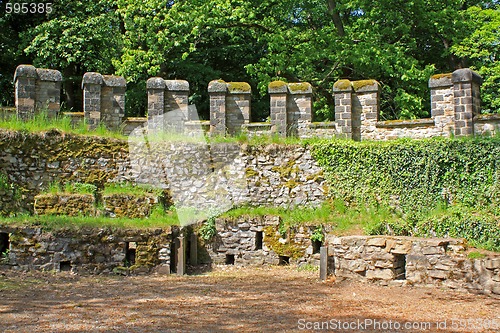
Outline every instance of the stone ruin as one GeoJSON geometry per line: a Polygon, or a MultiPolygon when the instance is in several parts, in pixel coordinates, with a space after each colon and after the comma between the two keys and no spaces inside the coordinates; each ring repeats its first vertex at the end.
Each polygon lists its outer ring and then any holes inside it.
{"type": "MultiPolygon", "coordinates": [[[[452,73],[435,75],[429,79],[431,99],[431,117],[426,119],[380,121],[380,84],[374,80],[364,80],[358,81],[340,80],[333,85],[333,94],[335,101],[335,120],[330,122],[314,122],[312,86],[308,82],[288,83],[280,81],[271,82],[268,87],[270,102],[270,122],[251,122],[251,86],[245,82],[225,82],[221,80],[213,80],[207,85],[210,101],[210,121],[200,121],[196,113],[188,104],[189,82],[182,80],[166,80],[158,77],[150,78],[146,85],[148,100],[148,117],[125,118],[125,97],[126,83],[123,77],[93,73],[85,73],[82,82],[84,98],[83,113],[67,113],[76,123],[84,118],[90,129],[102,124],[109,128],[128,134],[138,127],[143,127],[150,131],[171,131],[188,134],[209,132],[213,135],[236,135],[243,132],[249,135],[260,135],[297,136],[302,138],[317,137],[341,137],[356,140],[387,140],[405,137],[414,138],[461,136],[488,134],[494,135],[500,131],[500,116],[495,114],[488,115],[480,113],[480,87],[483,79],[475,72],[469,69],[459,69],[452,73]]],[[[55,70],[37,69],[30,65],[19,65],[14,76],[17,115],[22,119],[27,119],[46,108],[49,115],[54,117],[60,110],[61,73],[55,70]]]]}

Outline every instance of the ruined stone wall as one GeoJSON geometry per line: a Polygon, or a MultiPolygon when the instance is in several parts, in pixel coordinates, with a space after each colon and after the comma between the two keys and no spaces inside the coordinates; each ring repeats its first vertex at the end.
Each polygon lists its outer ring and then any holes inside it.
{"type": "Polygon", "coordinates": [[[284,234],[280,234],[279,227],[281,221],[279,216],[254,217],[242,216],[235,218],[216,218],[216,234],[211,240],[207,241],[200,239],[199,258],[200,263],[228,264],[240,266],[257,265],[264,265],[295,264],[300,266],[306,264],[319,266],[319,250],[322,243],[314,244],[311,238],[317,226],[298,226],[289,228],[284,234]]]}
{"type": "Polygon", "coordinates": [[[403,237],[377,236],[358,236],[338,237],[331,235],[326,240],[328,247],[328,254],[333,260],[334,264],[331,268],[336,276],[362,280],[377,281],[384,284],[419,285],[435,285],[496,295],[500,298],[500,256],[494,255],[480,259],[468,259],[467,254],[467,246],[464,240],[456,239],[434,239],[403,237]]]}
{"type": "Polygon", "coordinates": [[[120,274],[157,272],[170,273],[170,247],[172,240],[172,232],[170,228],[162,229],[145,229],[137,230],[129,229],[89,228],[85,227],[76,229],[45,230],[38,227],[15,227],[0,225],[0,233],[8,234],[9,250],[6,256],[0,261],[0,265],[22,271],[34,270],[55,271],[70,271],[78,273],[113,273],[120,274]]]}
{"type": "MultiPolygon", "coordinates": [[[[227,198],[232,205],[276,205],[286,207],[296,205],[318,205],[326,198],[327,186],[321,169],[312,157],[309,149],[299,146],[285,146],[273,145],[258,147],[224,143],[208,145],[203,143],[148,142],[140,140],[130,145],[124,141],[87,136],[63,135],[56,131],[40,134],[31,134],[4,131],[0,133],[0,169],[19,190],[19,200],[24,210],[33,211],[34,197],[54,182],[76,182],[93,184],[100,188],[107,182],[127,182],[157,185],[161,188],[169,189],[178,194],[177,201],[187,204],[217,206],[221,197],[227,198]]],[[[1,212],[5,208],[2,200],[1,212]]],[[[15,213],[19,208],[13,208],[15,213]]]]}

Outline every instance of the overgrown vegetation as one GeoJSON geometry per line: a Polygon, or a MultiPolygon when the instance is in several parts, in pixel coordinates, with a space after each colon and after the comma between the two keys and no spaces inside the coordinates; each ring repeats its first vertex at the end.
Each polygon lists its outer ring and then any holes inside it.
{"type": "Polygon", "coordinates": [[[91,135],[103,137],[107,137],[121,139],[126,139],[126,137],[118,132],[109,130],[102,124],[95,129],[89,131],[87,124],[83,121],[74,127],[69,116],[62,115],[55,117],[49,117],[46,111],[39,111],[32,119],[26,120],[20,119],[14,114],[4,119],[0,118],[0,128],[15,131],[27,132],[31,133],[42,132],[53,130],[56,130],[63,133],[67,133],[83,135],[91,135]]]}
{"type": "Polygon", "coordinates": [[[466,238],[472,245],[498,251],[500,246],[500,138],[477,138],[410,140],[401,140],[386,142],[325,141],[312,144],[313,155],[323,168],[330,187],[330,195],[337,200],[344,201],[348,207],[375,207],[381,211],[386,211],[398,218],[373,220],[366,229],[369,234],[388,234],[422,236],[445,236],[466,238]]]}

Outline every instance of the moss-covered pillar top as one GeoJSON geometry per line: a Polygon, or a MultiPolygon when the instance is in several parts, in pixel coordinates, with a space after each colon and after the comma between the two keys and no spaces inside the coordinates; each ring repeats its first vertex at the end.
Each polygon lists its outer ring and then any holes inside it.
{"type": "Polygon", "coordinates": [[[101,117],[101,89],[104,82],[103,76],[99,73],[93,72],[88,72],[84,74],[82,79],[83,97],[83,105],[84,117],[90,129],[98,127],[100,123],[101,117]]]}
{"type": "Polygon", "coordinates": [[[210,98],[210,131],[212,135],[226,135],[226,103],[227,83],[222,80],[214,80],[208,83],[208,91],[210,98]]]}
{"type": "Polygon", "coordinates": [[[351,139],[353,138],[353,125],[352,102],[352,96],[353,90],[351,80],[343,79],[336,82],[333,86],[333,91],[335,102],[335,117],[336,129],[339,137],[351,139]]]}
{"type": "Polygon", "coordinates": [[[288,86],[286,82],[280,81],[274,81],[269,83],[268,87],[268,91],[270,96],[270,109],[271,131],[281,137],[286,137],[287,133],[287,102],[288,86]]]}

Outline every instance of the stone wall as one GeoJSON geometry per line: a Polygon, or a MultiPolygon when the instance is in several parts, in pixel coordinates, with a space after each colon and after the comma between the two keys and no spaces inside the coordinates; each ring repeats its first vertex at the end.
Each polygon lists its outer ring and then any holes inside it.
{"type": "Polygon", "coordinates": [[[41,111],[46,111],[48,116],[52,117],[56,116],[60,109],[60,101],[62,76],[59,71],[50,69],[38,69],[30,65],[19,65],[16,69],[14,77],[15,87],[15,101],[17,114],[20,119],[28,119],[33,118],[35,114],[41,111]]]}
{"type": "Polygon", "coordinates": [[[96,212],[95,206],[96,204],[94,196],[90,194],[44,194],[35,196],[34,211],[36,215],[58,215],[77,216],[81,215],[94,216],[96,212]]]}
{"type": "Polygon", "coordinates": [[[47,230],[37,227],[16,227],[0,225],[0,233],[8,236],[8,250],[7,257],[0,262],[2,266],[23,271],[33,270],[56,271],[70,271],[78,273],[115,273],[120,274],[158,272],[170,274],[170,248],[172,241],[172,232],[171,228],[155,229],[143,229],[139,230],[127,229],[91,228],[84,227],[76,229],[47,230]]]}
{"type": "Polygon", "coordinates": [[[328,254],[334,264],[328,268],[337,276],[353,279],[375,281],[385,284],[420,285],[435,285],[490,294],[500,297],[500,255],[492,254],[481,259],[469,259],[467,255],[467,246],[464,240],[456,239],[434,239],[403,237],[375,236],[359,236],[337,237],[329,234],[326,241],[328,245],[328,254]]]}
{"type": "MultiPolygon", "coordinates": [[[[275,205],[287,207],[297,205],[318,205],[325,200],[328,190],[322,171],[312,156],[310,150],[301,146],[284,146],[274,145],[254,147],[236,144],[222,143],[208,145],[203,143],[149,142],[141,141],[130,144],[121,140],[63,134],[56,131],[40,134],[0,131],[0,168],[19,191],[19,202],[25,211],[33,211],[34,197],[54,182],[76,182],[93,184],[102,189],[107,182],[150,183],[177,193],[177,202],[197,205],[205,203],[210,206],[219,206],[221,197],[227,198],[231,205],[275,205]],[[209,180],[216,181],[218,185],[214,186],[209,180]]],[[[19,208],[12,208],[15,213],[19,208]]],[[[1,212],[5,208],[2,203],[1,212]]]]}
{"type": "Polygon", "coordinates": [[[432,76],[429,81],[429,86],[431,93],[431,119],[380,121],[380,85],[374,80],[351,81],[347,80],[342,80],[335,82],[333,90],[335,101],[335,111],[337,127],[340,136],[357,140],[386,140],[406,137],[418,139],[439,136],[464,136],[477,134],[496,133],[500,128],[500,121],[493,117],[481,117],[480,112],[480,87],[482,80],[478,74],[468,69],[461,69],[451,73],[432,76]]]}
{"type": "Polygon", "coordinates": [[[252,217],[243,216],[236,218],[216,218],[216,234],[210,241],[199,240],[200,246],[198,257],[200,263],[228,264],[241,266],[266,264],[273,265],[295,264],[300,266],[306,264],[318,266],[320,257],[319,252],[322,242],[315,243],[310,239],[317,227],[313,226],[300,226],[289,228],[283,236],[279,231],[281,219],[277,216],[252,217]]]}

